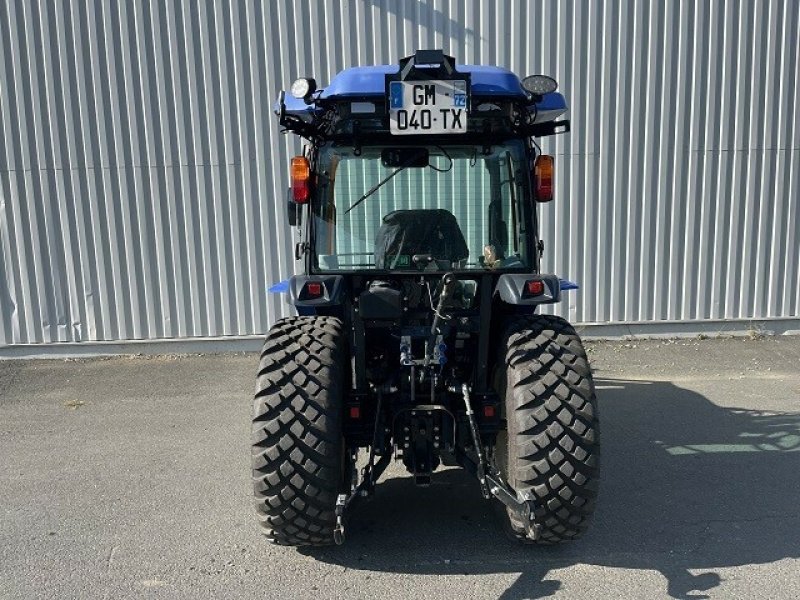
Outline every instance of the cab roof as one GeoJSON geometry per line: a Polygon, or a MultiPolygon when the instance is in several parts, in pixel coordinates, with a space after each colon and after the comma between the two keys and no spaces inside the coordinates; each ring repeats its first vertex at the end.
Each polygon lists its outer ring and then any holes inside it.
{"type": "MultiPolygon", "coordinates": [[[[343,70],[334,77],[329,86],[322,91],[320,97],[326,99],[372,96],[384,96],[386,88],[385,75],[399,73],[399,65],[378,65],[372,66],[354,67],[343,70]]],[[[471,77],[470,94],[480,96],[499,96],[526,99],[528,95],[522,86],[519,77],[510,71],[501,67],[476,65],[457,65],[456,70],[461,73],[469,73],[471,77]]]]}
{"type": "MultiPolygon", "coordinates": [[[[459,74],[470,74],[469,96],[480,102],[471,105],[476,106],[481,102],[504,101],[520,102],[532,114],[534,123],[552,122],[568,110],[564,96],[557,92],[547,93],[534,98],[523,88],[520,78],[511,71],[501,67],[481,65],[455,65],[452,57],[445,56],[439,51],[418,51],[415,55],[401,60],[399,65],[383,65],[351,67],[336,74],[328,86],[318,91],[309,99],[296,98],[283,91],[273,107],[276,115],[286,114],[293,118],[308,122],[324,112],[326,103],[362,101],[378,102],[387,95],[387,75],[397,75],[401,73],[402,65],[410,60],[420,60],[420,64],[416,65],[417,75],[429,68],[428,59],[449,59],[454,66],[456,79],[459,74]]],[[[431,73],[431,79],[441,79],[438,70],[431,73]]]]}

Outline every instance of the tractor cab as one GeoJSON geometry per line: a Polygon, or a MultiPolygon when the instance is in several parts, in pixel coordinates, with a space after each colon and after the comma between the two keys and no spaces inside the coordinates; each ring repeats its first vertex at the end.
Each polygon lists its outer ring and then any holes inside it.
{"type": "Polygon", "coordinates": [[[277,322],[267,337],[259,371],[253,426],[257,508],[268,537],[276,543],[296,545],[343,542],[345,511],[356,498],[368,496],[393,456],[402,461],[418,485],[429,485],[439,465],[461,466],[476,476],[484,496],[506,506],[509,533],[520,539],[550,543],[579,536],[593,507],[596,465],[594,395],[589,368],[577,334],[562,318],[536,314],[539,306],[560,301],[564,281],[539,269],[544,246],[538,231],[537,207],[554,199],[554,159],[541,153],[535,138],[569,132],[566,103],[553,78],[538,75],[522,78],[500,67],[460,65],[441,51],[419,51],[395,65],[348,68],[321,90],[313,78],[300,78],[278,97],[274,110],[283,128],[307,140],[303,154],[292,158],[289,221],[301,231],[295,254],[305,271],[288,280],[288,295],[299,316],[277,322]],[[361,451],[366,466],[356,469],[361,451]]]}
{"type": "MultiPolygon", "coordinates": [[[[532,137],[569,131],[569,121],[556,119],[566,112],[566,104],[551,77],[535,76],[522,80],[502,67],[456,66],[452,58],[439,51],[421,51],[393,66],[358,67],[344,70],[324,89],[318,90],[313,79],[298,79],[288,95],[282,91],[274,109],[284,127],[310,140],[304,155],[292,160],[292,194],[289,212],[294,225],[307,219],[301,251],[306,258],[308,273],[388,270],[463,271],[507,270],[538,271],[541,246],[537,233],[535,202],[547,202],[553,198],[553,158],[539,153],[532,137]],[[456,262],[424,251],[437,241],[418,239],[419,247],[408,244],[387,263],[375,251],[376,236],[385,226],[384,219],[397,211],[394,221],[414,213],[419,219],[426,211],[446,211],[455,221],[469,251],[456,262]],[[428,262],[413,261],[414,255],[431,255],[428,262]]],[[[430,234],[443,235],[435,227],[430,234]]]]}

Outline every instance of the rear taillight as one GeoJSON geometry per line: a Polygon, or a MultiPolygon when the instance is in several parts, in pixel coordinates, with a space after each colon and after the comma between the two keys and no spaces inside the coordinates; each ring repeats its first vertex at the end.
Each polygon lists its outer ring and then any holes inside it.
{"type": "Polygon", "coordinates": [[[543,281],[539,280],[528,280],[525,284],[523,295],[527,297],[533,297],[538,296],[544,294],[545,288],[543,281]]]}
{"type": "Polygon", "coordinates": [[[310,165],[308,159],[302,156],[297,156],[292,158],[291,163],[291,181],[292,197],[295,203],[304,204],[308,202],[310,195],[310,165]]]}
{"type": "Polygon", "coordinates": [[[534,167],[535,200],[539,202],[548,202],[553,199],[554,181],[554,161],[551,155],[541,155],[537,156],[534,167]]]}
{"type": "Polygon", "coordinates": [[[310,299],[320,298],[323,294],[323,287],[321,282],[307,282],[305,287],[306,296],[310,299]]]}

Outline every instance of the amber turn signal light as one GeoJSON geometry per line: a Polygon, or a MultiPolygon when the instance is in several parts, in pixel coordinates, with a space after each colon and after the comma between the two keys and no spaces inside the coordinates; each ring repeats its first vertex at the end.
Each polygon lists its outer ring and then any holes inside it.
{"type": "Polygon", "coordinates": [[[539,202],[548,202],[553,199],[554,177],[554,160],[552,156],[541,154],[536,159],[534,169],[535,191],[535,199],[539,202]]]}
{"type": "Polygon", "coordinates": [[[310,165],[308,159],[303,156],[297,156],[292,158],[291,163],[291,181],[292,197],[295,203],[304,204],[308,202],[310,195],[310,165]]]}

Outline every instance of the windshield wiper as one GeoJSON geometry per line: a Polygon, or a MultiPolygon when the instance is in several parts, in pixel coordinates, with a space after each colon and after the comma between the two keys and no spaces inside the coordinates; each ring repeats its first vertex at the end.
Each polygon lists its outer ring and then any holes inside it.
{"type": "Polygon", "coordinates": [[[396,175],[407,168],[417,160],[421,156],[424,154],[424,149],[412,156],[398,167],[398,168],[374,186],[364,194],[352,205],[344,212],[347,214],[355,208],[384,185],[396,175]]]}

